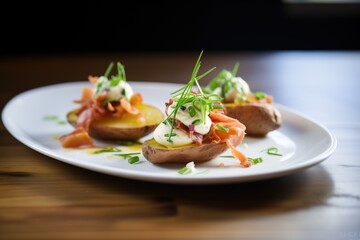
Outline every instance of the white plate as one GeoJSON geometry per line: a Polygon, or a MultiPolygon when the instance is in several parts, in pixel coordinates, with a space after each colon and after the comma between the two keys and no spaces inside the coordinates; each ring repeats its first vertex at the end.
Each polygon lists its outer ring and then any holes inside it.
{"type": "MultiPolygon", "coordinates": [[[[197,172],[186,175],[179,174],[178,170],[182,168],[184,164],[155,165],[147,161],[144,157],[140,155],[141,162],[137,164],[131,164],[119,157],[115,157],[113,153],[91,154],[87,151],[63,149],[56,137],[70,132],[74,129],[69,124],[61,125],[53,121],[45,121],[44,116],[55,115],[64,120],[67,112],[79,106],[72,101],[81,97],[81,87],[88,85],[85,81],[52,85],[31,90],[18,95],[8,102],[2,113],[2,119],[5,126],[12,135],[27,146],[43,154],[67,163],[94,171],[121,177],[146,181],[180,184],[204,184],[242,182],[270,178],[285,175],[307,168],[319,163],[329,157],[336,147],[336,139],[323,125],[283,106],[277,105],[283,117],[283,124],[280,129],[270,133],[264,138],[252,138],[247,136],[238,148],[249,157],[262,157],[263,162],[247,168],[241,168],[235,159],[220,157],[205,163],[196,165],[197,172]],[[263,150],[270,147],[277,147],[282,156],[269,155],[263,150]],[[220,167],[221,162],[224,166],[220,167]]],[[[165,106],[165,102],[169,100],[169,94],[181,86],[180,84],[160,83],[131,82],[135,92],[141,92],[144,97],[144,102],[158,107],[163,111],[165,106]]],[[[125,151],[140,151],[142,148],[132,149],[121,147],[125,151]]],[[[151,134],[141,139],[141,141],[153,137],[151,134]]],[[[97,140],[97,145],[106,143],[97,140]]],[[[229,150],[222,155],[231,155],[229,150]]]]}

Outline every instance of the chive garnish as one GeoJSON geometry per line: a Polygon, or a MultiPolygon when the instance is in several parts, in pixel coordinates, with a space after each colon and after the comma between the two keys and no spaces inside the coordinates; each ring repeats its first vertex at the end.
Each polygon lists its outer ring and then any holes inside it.
{"type": "Polygon", "coordinates": [[[236,62],[233,68],[232,72],[232,76],[235,77],[236,77],[237,72],[239,67],[239,62],[236,62]]]}
{"type": "Polygon", "coordinates": [[[107,78],[111,71],[114,65],[114,64],[115,63],[111,62],[108,67],[104,75],[104,77],[106,77],[107,78]]]}
{"type": "Polygon", "coordinates": [[[131,146],[137,143],[139,142],[137,142],[128,140],[124,140],[122,141],[118,141],[117,143],[122,146],[131,146]]]}
{"type": "Polygon", "coordinates": [[[168,133],[164,134],[165,138],[166,137],[172,136],[170,137],[176,136],[176,133],[172,133],[171,135],[168,133]]]}
{"type": "Polygon", "coordinates": [[[60,120],[56,122],[60,125],[64,125],[68,123],[64,120],[60,120]]]}
{"type": "Polygon", "coordinates": [[[122,80],[126,81],[126,77],[125,70],[124,64],[123,66],[120,62],[117,63],[118,73],[119,75],[122,80]]]}
{"type": "Polygon", "coordinates": [[[279,151],[278,148],[274,147],[270,147],[270,148],[265,149],[260,152],[266,151],[268,153],[266,154],[278,156],[282,156],[283,155],[277,152],[279,151]]]}
{"type": "Polygon", "coordinates": [[[115,156],[119,156],[125,158],[125,159],[133,155],[138,155],[141,153],[139,152],[136,152],[132,153],[128,153],[118,154],[114,154],[115,156]]]}
{"type": "Polygon", "coordinates": [[[192,124],[195,125],[199,125],[201,122],[201,120],[199,119],[197,119],[193,121],[192,124]]]}
{"type": "Polygon", "coordinates": [[[216,124],[217,128],[222,131],[227,132],[229,132],[229,129],[219,124],[216,124]]]}
{"type": "Polygon", "coordinates": [[[191,172],[191,170],[187,167],[183,167],[182,169],[178,170],[178,173],[184,175],[190,174],[191,172]]]}
{"type": "Polygon", "coordinates": [[[138,163],[140,160],[139,156],[133,156],[129,158],[128,159],[128,163],[133,164],[138,163]]]}
{"type": "Polygon", "coordinates": [[[249,161],[253,164],[257,164],[263,162],[263,159],[260,157],[256,158],[248,158],[248,162],[249,161]]]}
{"type": "Polygon", "coordinates": [[[44,116],[44,120],[47,121],[51,121],[56,123],[60,125],[66,125],[67,123],[67,121],[60,119],[58,116],[54,115],[46,115],[48,116],[44,116]]]}
{"type": "MultiPolygon", "coordinates": [[[[114,62],[111,62],[107,68],[106,71],[100,81],[97,82],[96,87],[95,95],[99,94],[100,91],[104,88],[110,87],[114,87],[116,86],[122,81],[126,82],[125,68],[124,67],[120,62],[117,62],[117,74],[113,76],[109,77],[110,74],[113,69],[114,65],[114,62]]],[[[111,100],[104,100],[102,103],[103,106],[107,105],[111,100]]],[[[123,95],[125,95],[124,88],[122,94],[123,95]]]]}
{"type": "Polygon", "coordinates": [[[260,100],[265,98],[265,94],[262,92],[256,92],[254,95],[256,99],[260,100]]]}
{"type": "Polygon", "coordinates": [[[193,117],[196,115],[196,111],[194,107],[192,106],[191,105],[188,109],[189,114],[192,118],[193,117]]]}
{"type": "Polygon", "coordinates": [[[92,153],[97,154],[108,152],[121,152],[122,150],[116,147],[107,147],[99,150],[97,150],[92,153]]]}
{"type": "Polygon", "coordinates": [[[50,121],[54,121],[58,120],[58,116],[54,115],[48,115],[44,117],[44,120],[50,121]]]}
{"type": "Polygon", "coordinates": [[[118,156],[125,158],[124,159],[126,160],[127,159],[130,164],[138,163],[140,160],[139,156],[135,156],[140,154],[140,152],[134,152],[132,153],[116,154],[113,155],[118,156]]]}
{"type": "Polygon", "coordinates": [[[216,68],[214,67],[199,76],[198,74],[201,64],[200,60],[203,52],[202,50],[197,60],[190,78],[190,80],[186,85],[175,91],[171,95],[175,103],[172,107],[173,109],[167,117],[164,122],[168,122],[172,124],[170,124],[170,133],[167,139],[168,142],[173,142],[171,139],[174,129],[174,121],[167,121],[171,119],[176,119],[177,112],[187,103],[194,103],[189,109],[189,113],[191,117],[195,116],[196,110],[200,111],[202,119],[201,119],[205,124],[207,115],[214,107],[214,105],[218,105],[217,103],[221,101],[220,97],[214,94],[204,94],[198,82],[202,78],[208,74],[216,68]],[[196,85],[199,91],[199,94],[192,92],[194,84],[196,85]]]}
{"type": "MultiPolygon", "coordinates": [[[[248,161],[249,161],[253,164],[257,164],[263,162],[263,159],[260,157],[256,158],[252,158],[248,157],[248,161]]],[[[234,156],[228,155],[223,155],[219,157],[226,158],[235,158],[234,156]]]]}
{"type": "Polygon", "coordinates": [[[221,105],[213,105],[213,108],[216,109],[223,109],[223,106],[221,105]]]}

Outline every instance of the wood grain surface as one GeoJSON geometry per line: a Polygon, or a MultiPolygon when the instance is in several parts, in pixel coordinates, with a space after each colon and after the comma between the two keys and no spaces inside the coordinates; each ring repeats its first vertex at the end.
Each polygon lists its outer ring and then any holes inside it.
{"type": "MultiPolygon", "coordinates": [[[[338,145],[334,153],[324,162],[308,169],[283,177],[260,181],[235,184],[209,185],[184,185],[162,184],[131,180],[90,171],[64,163],[40,154],[15,140],[1,123],[0,131],[0,239],[196,239],[327,239],[360,240],[360,97],[360,52],[268,52],[260,53],[222,52],[205,52],[202,59],[202,70],[215,66],[219,69],[232,67],[236,61],[240,62],[239,75],[248,81],[253,90],[259,90],[272,94],[277,102],[300,112],[324,124],[337,137],[338,145]]],[[[120,61],[125,65],[128,79],[135,81],[186,83],[198,54],[197,52],[181,53],[162,53],[89,55],[27,56],[0,58],[0,108],[2,109],[11,98],[24,91],[37,87],[56,83],[86,80],[89,74],[96,75],[102,74],[110,61],[120,61]]]]}

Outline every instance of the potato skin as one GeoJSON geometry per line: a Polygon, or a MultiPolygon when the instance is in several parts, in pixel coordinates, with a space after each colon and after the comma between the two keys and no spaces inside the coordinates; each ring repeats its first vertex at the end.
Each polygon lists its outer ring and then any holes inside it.
{"type": "Polygon", "coordinates": [[[94,137],[96,138],[110,140],[137,140],[149,134],[153,131],[154,131],[157,126],[157,125],[144,126],[136,128],[119,128],[107,127],[103,126],[91,125],[89,131],[89,135],[94,137]]]}
{"type": "MultiPolygon", "coordinates": [[[[163,119],[164,115],[157,108],[147,105],[146,104],[147,108],[152,108],[151,112],[152,111],[156,111],[156,114],[159,121],[158,122],[147,125],[136,127],[113,127],[108,125],[104,125],[92,123],[89,129],[89,135],[96,138],[107,140],[137,140],[149,134],[154,131],[156,127],[160,124],[163,119]]],[[[71,125],[75,127],[77,122],[77,117],[76,112],[79,110],[77,109],[70,111],[67,115],[67,120],[71,125]]]]}
{"type": "Polygon", "coordinates": [[[224,104],[225,109],[225,113],[230,117],[237,119],[246,126],[246,132],[248,136],[255,136],[260,137],[265,136],[269,132],[277,129],[281,126],[282,122],[281,114],[275,106],[271,104],[266,103],[254,104],[228,104],[224,104]]]}
{"type": "Polygon", "coordinates": [[[151,162],[155,164],[168,163],[187,163],[192,161],[195,162],[204,162],[213,159],[228,149],[226,143],[212,143],[199,145],[194,143],[183,147],[173,148],[167,148],[159,144],[152,138],[152,139],[145,141],[142,146],[142,152],[145,158],[151,162]]]}

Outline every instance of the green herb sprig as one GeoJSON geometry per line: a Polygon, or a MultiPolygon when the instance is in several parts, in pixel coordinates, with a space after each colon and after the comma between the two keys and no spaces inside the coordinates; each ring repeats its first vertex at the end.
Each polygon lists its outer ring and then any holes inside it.
{"type": "Polygon", "coordinates": [[[101,81],[97,83],[95,93],[98,94],[104,85],[107,86],[113,87],[116,86],[122,81],[126,82],[126,78],[125,69],[124,65],[119,62],[116,63],[117,69],[117,73],[116,75],[112,75],[109,79],[109,76],[114,67],[114,62],[111,62],[107,68],[103,76],[107,79],[108,83],[103,82],[101,81]]]}
{"type": "Polygon", "coordinates": [[[232,81],[231,82],[232,78],[236,77],[237,72],[239,67],[239,63],[237,62],[236,62],[231,72],[225,69],[224,69],[213,79],[210,82],[205,89],[206,92],[209,93],[213,92],[216,88],[221,87],[221,93],[220,97],[225,98],[225,94],[236,87],[236,83],[232,81]]]}
{"type": "Polygon", "coordinates": [[[169,123],[170,127],[170,132],[166,140],[171,143],[173,142],[172,140],[174,128],[174,122],[170,119],[176,119],[177,112],[182,109],[185,104],[191,103],[190,109],[189,114],[194,116],[198,110],[201,114],[201,121],[205,124],[207,114],[215,108],[219,108],[219,105],[215,103],[221,102],[221,97],[215,94],[208,94],[203,92],[198,82],[201,79],[214,70],[217,67],[214,67],[202,74],[198,76],[198,73],[201,66],[201,59],[203,52],[202,50],[197,60],[190,78],[190,81],[183,87],[171,93],[172,98],[176,104],[172,107],[173,109],[164,121],[163,123],[165,124],[169,123]],[[195,94],[192,90],[195,84],[200,92],[195,94]]]}

